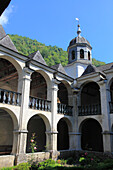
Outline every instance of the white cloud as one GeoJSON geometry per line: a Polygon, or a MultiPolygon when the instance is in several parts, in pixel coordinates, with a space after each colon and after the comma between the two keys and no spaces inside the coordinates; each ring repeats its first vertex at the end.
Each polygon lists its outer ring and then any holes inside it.
{"type": "Polygon", "coordinates": [[[7,8],[3,13],[0,18],[0,23],[1,25],[5,25],[8,24],[9,19],[10,15],[13,11],[13,6],[11,6],[7,8]]]}

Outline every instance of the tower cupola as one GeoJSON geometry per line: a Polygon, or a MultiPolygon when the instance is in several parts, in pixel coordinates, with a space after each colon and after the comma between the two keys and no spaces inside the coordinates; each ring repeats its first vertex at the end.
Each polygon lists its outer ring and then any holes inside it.
{"type": "Polygon", "coordinates": [[[81,36],[81,29],[79,24],[78,23],[77,36],[78,37],[76,37],[70,41],[68,48],[68,63],[71,63],[77,61],[81,62],[85,62],[91,64],[92,60],[91,52],[92,48],[89,42],[85,38],[81,36]]]}
{"type": "MultiPolygon", "coordinates": [[[[92,64],[92,56],[91,52],[92,48],[89,42],[85,38],[81,36],[81,29],[79,23],[78,25],[77,32],[77,36],[75,38],[70,41],[67,51],[68,51],[68,64],[69,65],[65,66],[65,70],[68,75],[74,78],[80,77],[86,68],[89,64],[92,64]]],[[[79,20],[78,18],[77,20],[79,20]]]]}

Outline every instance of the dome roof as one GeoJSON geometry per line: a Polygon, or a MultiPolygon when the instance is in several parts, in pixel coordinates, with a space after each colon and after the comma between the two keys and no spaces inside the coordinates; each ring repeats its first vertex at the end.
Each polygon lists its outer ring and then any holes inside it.
{"type": "Polygon", "coordinates": [[[71,40],[69,44],[69,47],[77,44],[77,45],[80,44],[86,44],[90,46],[92,48],[88,40],[87,40],[79,34],[81,34],[80,24],[79,26],[78,24],[78,28],[77,32],[78,36],[71,40]]]}
{"type": "Polygon", "coordinates": [[[74,44],[84,43],[89,45],[90,46],[91,46],[88,40],[87,41],[84,37],[78,36],[80,37],[76,37],[70,41],[69,46],[76,45],[74,44]]]}

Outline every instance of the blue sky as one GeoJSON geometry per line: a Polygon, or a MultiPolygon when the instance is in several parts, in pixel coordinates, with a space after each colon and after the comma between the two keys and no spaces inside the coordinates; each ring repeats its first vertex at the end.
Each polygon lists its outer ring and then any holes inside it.
{"type": "Polygon", "coordinates": [[[113,62],[113,56],[112,52],[113,46],[113,0],[97,0],[93,1],[89,0],[31,0],[12,0],[9,6],[5,12],[1,18],[0,16],[0,20],[7,34],[16,34],[28,37],[32,39],[36,39],[38,41],[47,45],[57,46],[66,50],[71,39],[72,39],[76,36],[77,26],[77,22],[75,19],[76,17],[80,19],[80,23],[82,32],[81,35],[89,41],[93,48],[92,52],[92,56],[98,60],[106,62],[106,63],[113,62]]]}

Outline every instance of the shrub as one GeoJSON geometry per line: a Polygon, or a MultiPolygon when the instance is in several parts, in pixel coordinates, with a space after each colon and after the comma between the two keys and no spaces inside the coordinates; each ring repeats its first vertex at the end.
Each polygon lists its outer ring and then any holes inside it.
{"type": "Polygon", "coordinates": [[[69,164],[70,165],[75,163],[74,159],[72,158],[74,157],[71,157],[67,159],[67,164],[69,164]]]}

